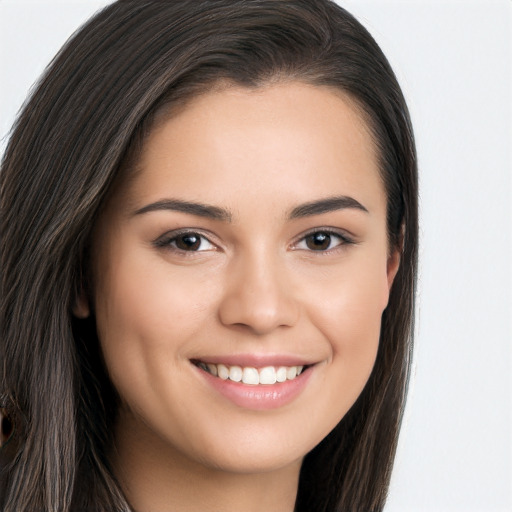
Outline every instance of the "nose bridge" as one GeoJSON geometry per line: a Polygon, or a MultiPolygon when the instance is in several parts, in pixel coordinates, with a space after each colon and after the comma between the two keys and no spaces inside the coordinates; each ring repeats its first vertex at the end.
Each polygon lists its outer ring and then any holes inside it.
{"type": "Polygon", "coordinates": [[[269,249],[260,244],[250,250],[243,251],[234,258],[227,279],[227,284],[219,311],[220,320],[226,325],[234,325],[245,326],[255,333],[265,334],[281,326],[291,326],[298,320],[298,305],[292,293],[291,283],[282,258],[276,250],[269,249]]]}

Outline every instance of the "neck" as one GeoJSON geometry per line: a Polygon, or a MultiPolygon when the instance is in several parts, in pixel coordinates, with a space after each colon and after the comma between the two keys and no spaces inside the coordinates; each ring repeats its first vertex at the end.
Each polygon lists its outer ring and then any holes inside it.
{"type": "Polygon", "coordinates": [[[133,509],[138,512],[193,512],[201,510],[221,510],[225,512],[259,512],[263,509],[267,512],[293,512],[298,486],[298,482],[301,460],[296,461],[284,467],[262,472],[235,472],[209,466],[198,461],[192,460],[156,436],[148,428],[144,436],[140,429],[131,429],[126,421],[122,421],[122,427],[118,425],[116,429],[116,444],[113,456],[114,471],[133,509]]]}

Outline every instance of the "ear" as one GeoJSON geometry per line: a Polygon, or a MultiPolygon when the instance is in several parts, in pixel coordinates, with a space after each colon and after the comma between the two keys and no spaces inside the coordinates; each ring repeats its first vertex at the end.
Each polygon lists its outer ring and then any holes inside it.
{"type": "Polygon", "coordinates": [[[86,294],[84,289],[82,288],[77,295],[73,306],[72,311],[74,316],[80,319],[84,319],[90,317],[90,308],[89,301],[86,294]]]}
{"type": "Polygon", "coordinates": [[[387,262],[387,270],[388,292],[390,292],[393,283],[397,273],[400,265],[401,255],[403,251],[405,232],[405,226],[406,225],[402,224],[401,229],[396,241],[390,251],[387,262]]]}
{"type": "Polygon", "coordinates": [[[397,247],[393,249],[387,260],[387,271],[388,291],[390,291],[396,275],[398,271],[400,265],[401,253],[401,248],[397,247]]]}

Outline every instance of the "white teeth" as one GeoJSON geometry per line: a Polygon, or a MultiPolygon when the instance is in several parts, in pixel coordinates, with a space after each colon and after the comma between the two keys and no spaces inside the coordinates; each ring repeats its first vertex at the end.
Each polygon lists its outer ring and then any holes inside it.
{"type": "Polygon", "coordinates": [[[230,380],[235,382],[239,382],[242,380],[242,376],[243,372],[241,367],[239,366],[231,366],[229,370],[229,378],[230,380]]]}
{"type": "Polygon", "coordinates": [[[287,378],[287,368],[285,367],[279,367],[276,372],[276,381],[279,382],[285,382],[287,378]]]}
{"type": "Polygon", "coordinates": [[[287,367],[287,379],[290,380],[294,379],[297,375],[297,366],[287,367]]]}
{"type": "Polygon", "coordinates": [[[217,365],[211,364],[207,364],[208,371],[209,371],[212,375],[217,376],[218,371],[217,370],[217,365]]]}
{"type": "Polygon", "coordinates": [[[258,371],[256,368],[248,367],[247,367],[243,369],[243,371],[242,382],[246,384],[256,385],[260,383],[260,379],[258,371]]]}
{"type": "Polygon", "coordinates": [[[281,383],[287,380],[293,380],[302,373],[304,366],[289,366],[291,367],[281,366],[277,367],[269,366],[259,369],[252,367],[242,367],[237,365],[231,366],[221,364],[217,364],[198,362],[197,366],[212,375],[224,380],[228,379],[235,382],[242,382],[249,385],[274,385],[276,382],[281,383]]]}
{"type": "Polygon", "coordinates": [[[229,377],[229,368],[222,364],[218,364],[217,367],[217,376],[223,380],[227,380],[229,377]]]}
{"type": "Polygon", "coordinates": [[[274,367],[265,367],[260,370],[259,374],[259,378],[260,384],[264,384],[271,385],[276,383],[276,372],[274,367]]]}

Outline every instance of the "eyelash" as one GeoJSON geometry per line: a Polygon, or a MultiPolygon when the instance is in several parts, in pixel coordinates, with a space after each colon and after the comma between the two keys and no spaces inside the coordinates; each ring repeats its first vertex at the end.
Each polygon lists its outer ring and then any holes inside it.
{"type": "Polygon", "coordinates": [[[198,231],[188,229],[176,232],[172,232],[165,235],[156,240],[154,243],[155,246],[161,248],[168,249],[177,253],[182,254],[187,254],[191,253],[204,252],[204,250],[200,251],[194,250],[190,250],[182,249],[176,246],[176,241],[182,237],[189,236],[190,238],[195,237],[200,239],[200,247],[203,243],[205,241],[213,247],[217,247],[209,239],[208,237],[198,231]]]}
{"type": "Polygon", "coordinates": [[[305,234],[301,235],[297,243],[293,244],[296,249],[300,243],[307,244],[307,239],[315,235],[327,235],[331,243],[333,238],[339,239],[339,243],[332,247],[325,249],[319,249],[317,250],[309,248],[299,248],[299,250],[306,250],[310,252],[322,254],[330,253],[337,250],[342,248],[343,246],[355,244],[355,240],[350,237],[345,233],[340,231],[328,228],[315,228],[315,229],[305,234]]]}
{"type": "MultiPolygon", "coordinates": [[[[314,253],[323,254],[330,253],[346,245],[350,245],[356,243],[353,239],[342,232],[327,228],[318,228],[300,236],[297,242],[293,243],[292,248],[299,250],[303,250],[314,253]],[[317,250],[307,247],[307,239],[315,235],[326,235],[329,239],[329,247],[333,238],[336,238],[340,241],[335,246],[317,250]],[[302,243],[306,244],[306,247],[298,247],[302,243]]],[[[212,248],[200,250],[190,250],[179,248],[176,244],[180,237],[187,236],[191,238],[195,237],[199,239],[200,247],[205,241],[216,250],[217,246],[210,241],[208,237],[198,231],[188,230],[176,232],[171,232],[157,239],[154,243],[156,247],[170,250],[181,255],[185,255],[212,250],[212,248]]]]}

